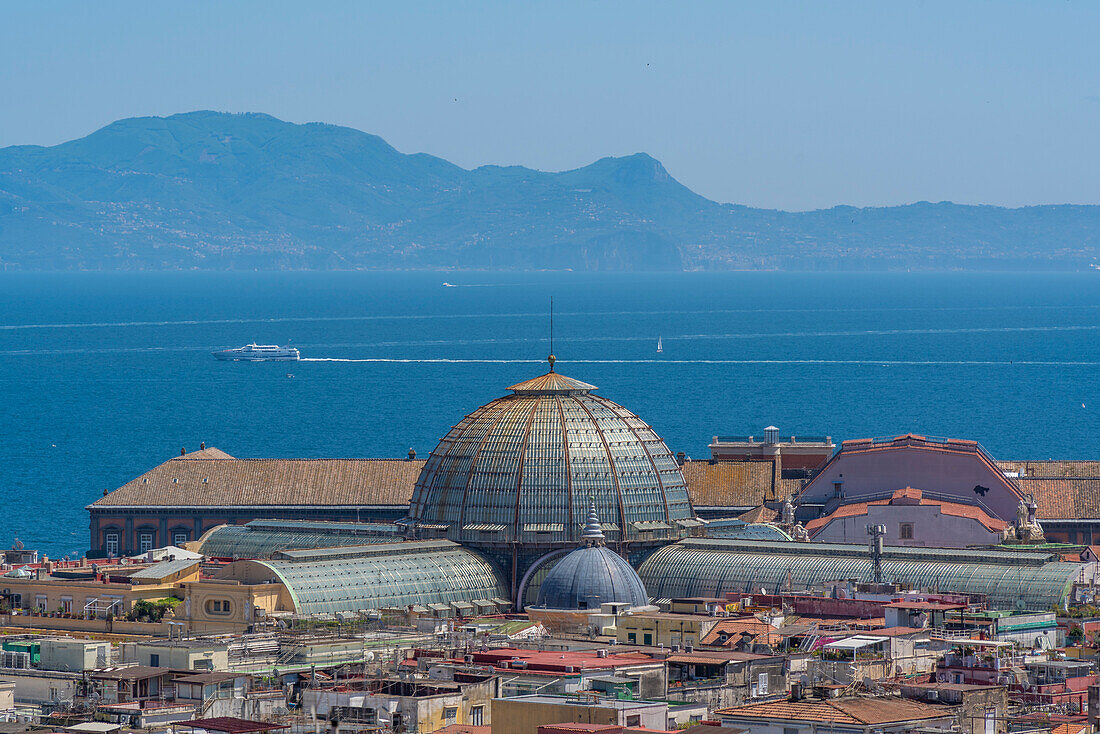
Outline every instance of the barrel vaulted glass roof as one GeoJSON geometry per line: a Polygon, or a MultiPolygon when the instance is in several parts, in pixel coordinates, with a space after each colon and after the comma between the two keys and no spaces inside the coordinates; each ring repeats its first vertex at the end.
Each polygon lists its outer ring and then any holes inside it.
{"type": "MultiPolygon", "coordinates": [[[[867,545],[800,543],[734,539],[692,539],[661,548],[640,565],[639,573],[651,597],[718,596],[728,592],[766,591],[771,594],[785,589],[804,590],[823,582],[842,579],[872,580],[872,570],[867,545]]],[[[1046,609],[1061,605],[1082,568],[1080,563],[1061,562],[1055,554],[1043,552],[887,547],[882,556],[883,578],[915,588],[985,595],[992,607],[1046,609]]]]}
{"type": "Polygon", "coordinates": [[[274,580],[285,584],[298,614],[330,613],[480,601],[508,598],[507,588],[493,565],[481,556],[452,542],[437,540],[322,549],[281,551],[270,560],[237,561],[219,573],[219,577],[252,583],[274,580]]]}
{"type": "Polygon", "coordinates": [[[417,481],[410,507],[411,525],[445,531],[448,538],[479,547],[511,546],[516,541],[524,544],[563,547],[578,541],[590,500],[594,498],[609,541],[665,541],[682,537],[686,521],[694,519],[683,476],[672,453],[650,426],[622,406],[591,393],[594,387],[553,372],[510,387],[513,393],[482,406],[454,426],[433,451],[417,481]]]}
{"type": "Polygon", "coordinates": [[[281,550],[358,545],[379,542],[393,542],[401,529],[396,525],[380,523],[351,523],[272,520],[256,520],[243,525],[222,525],[207,531],[199,541],[197,552],[211,558],[266,559],[281,550]]]}

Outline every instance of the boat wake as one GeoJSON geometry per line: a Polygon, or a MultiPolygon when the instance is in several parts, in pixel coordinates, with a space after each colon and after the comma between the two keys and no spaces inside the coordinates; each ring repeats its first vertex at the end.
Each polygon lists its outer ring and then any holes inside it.
{"type": "MultiPolygon", "coordinates": [[[[884,360],[862,359],[693,359],[573,359],[558,361],[558,365],[575,364],[734,365],[827,365],[868,366],[1041,366],[1045,367],[1082,366],[1089,367],[1100,366],[1100,361],[986,360],[884,360]]],[[[436,364],[537,364],[546,362],[541,359],[414,358],[379,357],[369,358],[316,358],[301,358],[300,362],[436,364]]]]}

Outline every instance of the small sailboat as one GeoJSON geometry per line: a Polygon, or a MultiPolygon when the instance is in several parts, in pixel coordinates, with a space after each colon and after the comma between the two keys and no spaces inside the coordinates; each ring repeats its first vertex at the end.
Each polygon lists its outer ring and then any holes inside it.
{"type": "Polygon", "coordinates": [[[657,353],[663,353],[662,339],[659,335],[657,346],[657,353]]]}

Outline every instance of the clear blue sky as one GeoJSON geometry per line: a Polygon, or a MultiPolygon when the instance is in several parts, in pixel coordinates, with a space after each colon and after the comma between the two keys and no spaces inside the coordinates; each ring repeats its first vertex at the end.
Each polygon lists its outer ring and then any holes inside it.
{"type": "Polygon", "coordinates": [[[431,152],[468,168],[493,162],[560,171],[606,156],[648,151],[689,188],[718,201],[790,209],[948,200],[1016,206],[1037,203],[1100,203],[1100,2],[883,3],[593,2],[329,2],[7,2],[0,6],[0,144],[51,144],[78,137],[119,118],[204,109],[266,112],[287,120],[332,122],[379,134],[403,152],[431,152]]]}

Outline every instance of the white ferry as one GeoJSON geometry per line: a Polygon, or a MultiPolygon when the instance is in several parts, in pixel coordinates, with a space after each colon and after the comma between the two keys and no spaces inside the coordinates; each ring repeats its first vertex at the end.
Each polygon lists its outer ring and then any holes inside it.
{"type": "Polygon", "coordinates": [[[275,345],[259,345],[254,342],[242,347],[222,350],[213,352],[214,356],[219,360],[234,361],[298,361],[300,357],[299,349],[292,347],[282,347],[275,345]]]}

